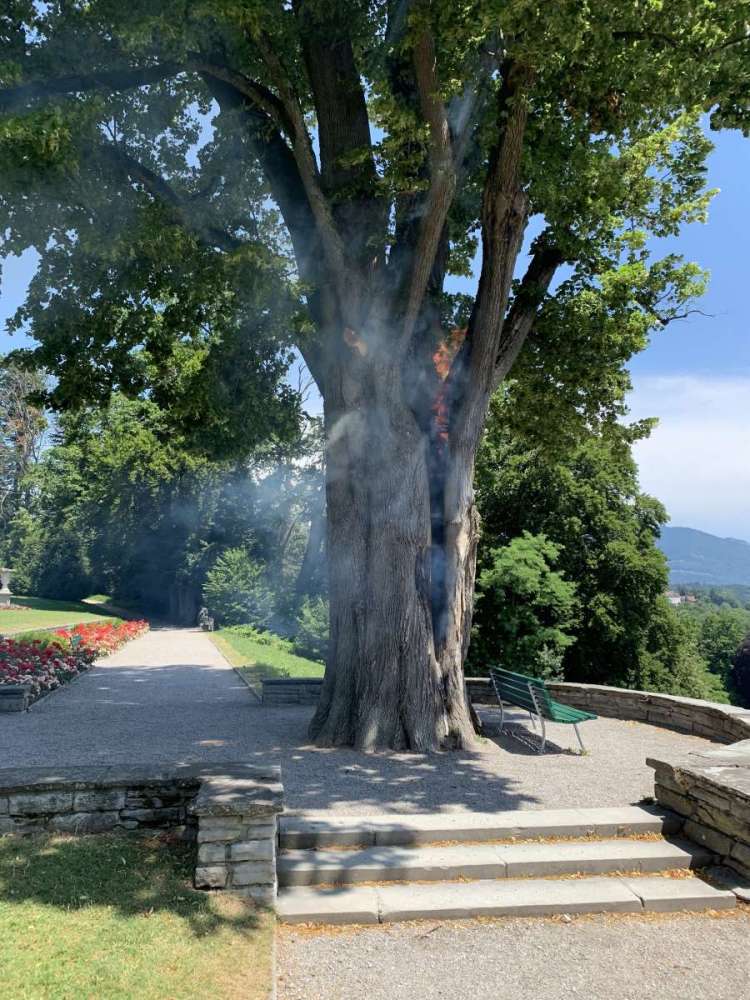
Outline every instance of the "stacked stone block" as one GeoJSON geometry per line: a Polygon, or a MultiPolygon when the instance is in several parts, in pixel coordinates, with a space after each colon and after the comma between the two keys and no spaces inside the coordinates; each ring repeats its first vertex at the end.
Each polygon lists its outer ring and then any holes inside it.
{"type": "MultiPolygon", "coordinates": [[[[699,736],[719,742],[730,743],[750,737],[750,710],[728,705],[662,694],[598,685],[552,682],[546,685],[553,697],[562,702],[603,716],[644,722],[699,736]]],[[[302,705],[317,706],[322,684],[322,679],[298,678],[266,680],[262,681],[262,701],[264,706],[275,707],[302,705]]],[[[468,695],[473,705],[497,705],[490,678],[469,678],[465,679],[468,695]]]]}
{"type": "Polygon", "coordinates": [[[0,713],[25,711],[31,703],[31,685],[27,684],[0,684],[0,713]]]}
{"type": "Polygon", "coordinates": [[[198,863],[195,874],[195,887],[210,889],[230,889],[242,895],[247,895],[267,905],[272,905],[276,895],[276,849],[275,824],[256,821],[249,817],[223,818],[214,819],[206,817],[200,821],[198,832],[198,863]]]}
{"type": "Polygon", "coordinates": [[[647,759],[647,763],[655,769],[655,794],[658,802],[684,818],[682,833],[695,842],[703,845],[720,856],[723,863],[750,877],[750,739],[728,746],[671,760],[647,759]]]}
{"type": "Polygon", "coordinates": [[[276,707],[306,705],[316,706],[317,704],[322,686],[322,679],[316,678],[290,678],[286,679],[263,679],[262,684],[262,704],[267,707],[276,707]]]}
{"type": "Polygon", "coordinates": [[[195,875],[195,885],[200,888],[229,890],[268,905],[274,905],[277,891],[276,865],[277,816],[283,810],[283,789],[280,783],[243,775],[214,777],[205,781],[190,808],[190,814],[198,818],[198,863],[195,875]]]}
{"type": "Polygon", "coordinates": [[[283,807],[283,790],[278,767],[262,768],[230,762],[222,765],[179,765],[172,768],[131,767],[127,766],[13,769],[0,771],[0,834],[26,834],[43,831],[83,834],[120,830],[127,831],[160,829],[174,831],[197,844],[196,888],[229,890],[271,906],[275,903],[277,818],[283,807]]]}

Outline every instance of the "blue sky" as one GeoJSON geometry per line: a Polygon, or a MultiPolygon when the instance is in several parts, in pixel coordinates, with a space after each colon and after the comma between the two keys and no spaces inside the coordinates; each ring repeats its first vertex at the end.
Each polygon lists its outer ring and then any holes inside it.
{"type": "MultiPolygon", "coordinates": [[[[664,241],[663,252],[677,251],[711,271],[710,287],[699,308],[707,315],[694,315],[657,335],[650,346],[632,364],[634,388],[630,401],[632,417],[657,416],[661,422],[649,440],[636,446],[642,486],[665,503],[674,524],[691,526],[720,535],[750,539],[750,265],[750,141],[735,132],[714,136],[716,148],[709,161],[709,186],[719,188],[707,224],[687,227],[678,241],[664,241]]],[[[4,264],[0,297],[0,324],[21,304],[36,261],[32,251],[21,257],[8,259],[4,264]]],[[[12,338],[3,330],[0,334],[0,352],[19,345],[19,337],[12,338]]]]}

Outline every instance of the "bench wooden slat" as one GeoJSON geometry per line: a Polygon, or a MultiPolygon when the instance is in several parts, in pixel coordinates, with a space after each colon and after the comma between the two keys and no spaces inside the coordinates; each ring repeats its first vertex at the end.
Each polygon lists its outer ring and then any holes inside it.
{"type": "Polygon", "coordinates": [[[499,668],[490,668],[490,674],[497,696],[510,703],[537,714],[541,713],[547,720],[565,724],[569,724],[596,719],[597,715],[555,701],[550,695],[543,680],[499,668]],[[533,685],[536,701],[530,692],[533,685]]]}

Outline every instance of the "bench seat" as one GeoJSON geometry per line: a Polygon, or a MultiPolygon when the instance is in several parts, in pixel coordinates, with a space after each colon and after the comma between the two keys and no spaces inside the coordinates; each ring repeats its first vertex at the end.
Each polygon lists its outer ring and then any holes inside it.
{"type": "Polygon", "coordinates": [[[541,724],[542,740],[539,753],[543,753],[546,745],[546,732],[545,721],[573,725],[583,752],[585,748],[578,727],[578,723],[596,719],[597,715],[554,700],[548,692],[544,680],[493,666],[489,671],[495,693],[501,708],[501,733],[504,722],[504,702],[528,711],[533,721],[535,715],[541,724]]]}

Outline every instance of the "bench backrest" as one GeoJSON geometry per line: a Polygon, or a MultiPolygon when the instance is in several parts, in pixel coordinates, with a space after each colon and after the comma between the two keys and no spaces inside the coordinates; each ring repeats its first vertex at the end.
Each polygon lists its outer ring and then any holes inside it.
{"type": "Polygon", "coordinates": [[[490,668],[490,676],[498,698],[535,713],[539,711],[543,715],[549,718],[551,714],[550,696],[543,680],[499,668],[490,668]],[[536,703],[529,688],[533,686],[536,703]]]}

